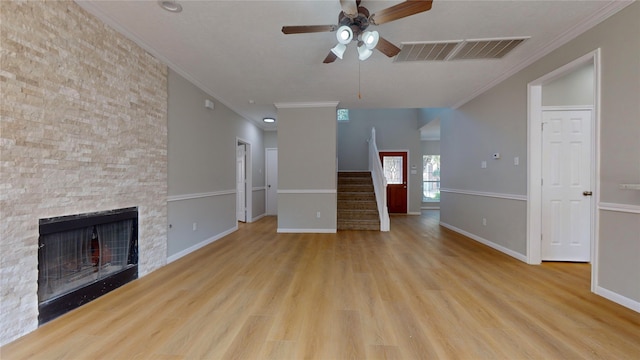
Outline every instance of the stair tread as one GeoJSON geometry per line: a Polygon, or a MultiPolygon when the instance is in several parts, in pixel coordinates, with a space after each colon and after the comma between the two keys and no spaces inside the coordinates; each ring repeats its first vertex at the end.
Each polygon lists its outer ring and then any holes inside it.
{"type": "Polygon", "coordinates": [[[372,230],[379,231],[380,227],[379,215],[372,181],[370,172],[362,171],[364,172],[338,172],[338,197],[337,226],[338,230],[372,230]]]}

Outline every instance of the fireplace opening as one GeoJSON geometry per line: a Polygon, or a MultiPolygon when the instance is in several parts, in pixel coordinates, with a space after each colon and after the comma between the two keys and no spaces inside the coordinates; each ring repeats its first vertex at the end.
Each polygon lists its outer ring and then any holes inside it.
{"type": "Polygon", "coordinates": [[[40,219],[39,224],[38,298],[39,304],[39,325],[43,324],[131,281],[138,277],[138,208],[126,208],[101,212],[80,214],[53,218],[40,219]]]}

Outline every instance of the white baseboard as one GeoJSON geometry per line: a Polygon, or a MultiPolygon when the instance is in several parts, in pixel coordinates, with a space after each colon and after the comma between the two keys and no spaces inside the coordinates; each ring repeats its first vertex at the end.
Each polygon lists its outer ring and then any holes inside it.
{"type": "Polygon", "coordinates": [[[236,222],[236,225],[232,228],[205,240],[188,248],[168,257],[167,258],[167,264],[177,260],[193,252],[198,250],[203,247],[212,243],[219,239],[228,235],[238,230],[238,226],[236,222]]]}
{"type": "Polygon", "coordinates": [[[421,215],[421,212],[408,212],[407,215],[419,215],[417,216],[421,215]]]}
{"type": "Polygon", "coordinates": [[[266,216],[266,213],[264,213],[262,214],[257,216],[253,218],[252,217],[252,222],[254,222],[266,216]]]}
{"type": "Polygon", "coordinates": [[[474,234],[468,232],[446,223],[440,222],[440,225],[453,231],[461,234],[485,245],[504,253],[521,261],[526,263],[527,259],[526,255],[521,254],[514,251],[503,246],[490,241],[474,234]]]}
{"type": "Polygon", "coordinates": [[[635,311],[640,313],[640,302],[634,300],[629,298],[601,287],[597,285],[595,293],[611,301],[621,305],[635,311]]]}
{"type": "Polygon", "coordinates": [[[276,233],[335,233],[338,231],[335,229],[300,229],[282,228],[278,228],[276,233]]]}

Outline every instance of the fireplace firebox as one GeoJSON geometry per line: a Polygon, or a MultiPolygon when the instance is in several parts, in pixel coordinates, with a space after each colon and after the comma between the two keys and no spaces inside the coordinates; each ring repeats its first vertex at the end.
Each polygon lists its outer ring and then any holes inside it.
{"type": "Polygon", "coordinates": [[[39,220],[38,287],[39,315],[39,325],[43,324],[131,281],[138,278],[138,208],[129,208],[43,219],[39,220]]]}

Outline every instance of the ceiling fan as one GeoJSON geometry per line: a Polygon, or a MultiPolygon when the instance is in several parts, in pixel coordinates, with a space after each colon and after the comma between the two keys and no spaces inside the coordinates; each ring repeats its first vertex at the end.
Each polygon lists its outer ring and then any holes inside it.
{"type": "Polygon", "coordinates": [[[347,44],[353,41],[357,41],[359,60],[366,60],[372,53],[374,48],[391,58],[396,55],[402,50],[379,35],[377,31],[370,31],[366,29],[371,25],[379,25],[430,10],[432,6],[432,0],[409,0],[371,14],[367,8],[360,6],[361,0],[340,0],[342,10],[339,15],[337,25],[314,25],[292,26],[283,26],[281,31],[285,34],[294,34],[337,31],[336,36],[339,42],[329,53],[323,62],[332,63],[338,58],[342,59],[347,44]]]}

